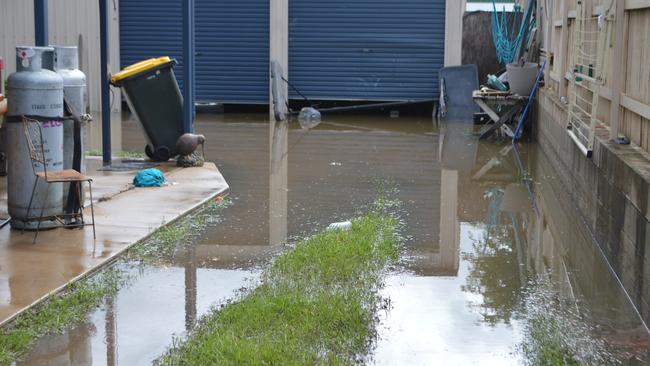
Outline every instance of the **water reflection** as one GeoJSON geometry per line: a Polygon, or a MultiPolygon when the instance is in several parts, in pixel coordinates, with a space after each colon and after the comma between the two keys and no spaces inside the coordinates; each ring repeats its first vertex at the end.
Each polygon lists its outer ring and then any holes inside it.
{"type": "MultiPolygon", "coordinates": [[[[520,146],[521,152],[508,144],[477,141],[467,124],[434,125],[429,118],[390,119],[377,116],[327,117],[318,128],[306,132],[289,123],[267,123],[262,115],[202,115],[195,129],[207,136],[206,157],[216,162],[231,186],[233,205],[224,212],[223,221],[210,225],[193,246],[162,267],[147,267],[134,284],[89,317],[90,330],[83,338],[93,364],[146,364],[163,352],[174,335],[184,334],[215,302],[229,297],[258,273],[255,269],[284,247],[282,243],[294,241],[334,222],[346,220],[361,214],[376,197],[381,182],[390,182],[402,203],[406,238],[403,268],[389,277],[382,293],[391,299],[392,309],[382,314],[379,337],[371,363],[384,364],[462,364],[475,363],[501,365],[522,363],[517,347],[525,339],[528,278],[547,273],[558,295],[582,309],[597,335],[622,349],[633,344],[629,354],[640,355],[647,349],[638,315],[589,234],[544,155],[533,145],[520,146]]],[[[138,150],[142,144],[135,124],[124,122],[125,147],[138,150]]],[[[35,354],[48,347],[39,344],[35,354]]]]}
{"type": "Polygon", "coordinates": [[[95,330],[92,324],[87,322],[83,322],[70,331],[63,334],[51,335],[44,337],[38,341],[33,350],[27,357],[15,364],[18,366],[32,366],[77,365],[93,365],[93,357],[90,339],[95,330]]]}
{"type": "Polygon", "coordinates": [[[286,243],[287,238],[288,170],[288,147],[289,129],[287,121],[271,121],[269,129],[270,133],[270,151],[269,158],[270,162],[269,177],[269,245],[276,246],[286,243]]]}

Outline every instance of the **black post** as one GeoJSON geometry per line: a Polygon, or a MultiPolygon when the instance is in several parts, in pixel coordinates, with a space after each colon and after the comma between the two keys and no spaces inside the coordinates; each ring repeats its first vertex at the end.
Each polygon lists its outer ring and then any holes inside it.
{"type": "Polygon", "coordinates": [[[195,53],[194,44],[194,0],[182,0],[183,8],[183,97],[184,101],[183,106],[183,128],[185,133],[193,132],[193,122],[195,110],[194,101],[194,81],[195,77],[194,70],[194,59],[195,53]]]}
{"type": "Polygon", "coordinates": [[[34,10],[35,32],[35,46],[48,46],[48,5],[47,0],[34,0],[34,10]]]}
{"type": "Polygon", "coordinates": [[[99,0],[100,18],[100,64],[101,110],[102,132],[102,153],[104,166],[111,163],[111,121],[110,98],[110,87],[108,77],[108,13],[107,0],[99,0]]]}

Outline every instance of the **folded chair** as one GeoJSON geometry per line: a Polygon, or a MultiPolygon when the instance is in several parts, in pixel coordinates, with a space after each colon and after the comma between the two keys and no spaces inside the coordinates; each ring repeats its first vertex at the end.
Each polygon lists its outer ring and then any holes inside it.
{"type": "MultiPolygon", "coordinates": [[[[38,121],[27,117],[23,117],[23,127],[34,174],[36,178],[33,187],[27,211],[27,216],[28,220],[38,220],[37,228],[34,236],[33,243],[35,243],[43,220],[55,220],[61,224],[61,226],[70,227],[92,225],[93,229],[93,237],[96,238],[95,229],[94,209],[92,195],[92,178],[82,175],[79,171],[72,169],[48,171],[43,140],[43,133],[41,123],[38,121]],[[52,216],[43,217],[44,207],[41,207],[39,216],[35,217],[30,217],[30,213],[39,180],[41,180],[48,184],[57,183],[70,183],[76,185],[76,197],[79,203],[79,207],[78,212],[75,212],[52,216]],[[82,182],[87,182],[89,187],[89,194],[92,222],[88,223],[85,222],[83,212],[84,208],[80,205],[82,196],[81,185],[82,182]],[[77,220],[73,223],[66,223],[64,219],[77,220]],[[41,166],[44,171],[37,171],[41,166]]],[[[46,192],[45,202],[49,194],[49,188],[46,192]]]]}

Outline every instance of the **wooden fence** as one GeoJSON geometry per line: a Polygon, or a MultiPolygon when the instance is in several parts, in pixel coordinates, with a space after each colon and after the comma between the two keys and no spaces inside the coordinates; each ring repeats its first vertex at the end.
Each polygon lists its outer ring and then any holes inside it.
{"type": "MultiPolygon", "coordinates": [[[[600,90],[597,117],[602,124],[609,127],[611,139],[623,134],[645,150],[650,152],[650,0],[580,0],[591,11],[593,16],[603,14],[608,27],[605,51],[606,79],[604,85],[600,90]]],[[[546,76],[547,88],[559,97],[567,96],[571,69],[573,68],[576,18],[578,0],[539,0],[538,18],[542,31],[542,46],[549,61],[549,71],[546,76]]]]}

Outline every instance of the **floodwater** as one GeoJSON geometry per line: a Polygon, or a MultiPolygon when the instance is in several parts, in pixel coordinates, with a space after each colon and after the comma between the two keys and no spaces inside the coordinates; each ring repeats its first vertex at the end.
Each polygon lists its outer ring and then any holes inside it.
{"type": "MultiPolygon", "coordinates": [[[[232,206],[222,210],[222,221],[207,227],[187,253],[164,265],[143,268],[134,283],[88,316],[84,323],[64,335],[44,337],[21,365],[148,364],[210,308],[234,296],[240,288],[253,285],[259,271],[286,242],[294,242],[333,222],[346,220],[362,213],[380,191],[388,189],[402,202],[404,248],[402,262],[390,272],[380,294],[390,301],[389,309],[380,311],[377,340],[367,364],[390,365],[400,364],[491,365],[521,364],[526,362],[525,345],[530,343],[530,326],[538,315],[557,316],[558,323],[571,325],[563,335],[582,353],[586,362],[645,364],[650,346],[647,329],[583,223],[547,158],[534,143],[515,147],[505,142],[478,142],[462,124],[437,125],[428,118],[407,117],[390,118],[380,115],[325,116],[322,125],[310,131],[300,130],[297,122],[269,124],[264,115],[200,115],[195,129],[207,136],[206,159],[216,162],[231,187],[232,206]]],[[[135,121],[123,121],[124,149],[140,151],[144,141],[135,121]]]]}

